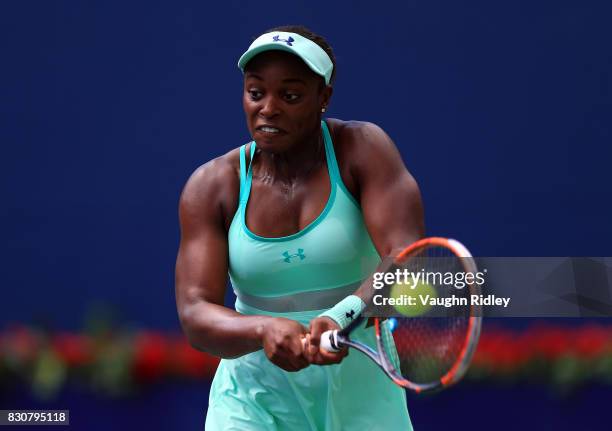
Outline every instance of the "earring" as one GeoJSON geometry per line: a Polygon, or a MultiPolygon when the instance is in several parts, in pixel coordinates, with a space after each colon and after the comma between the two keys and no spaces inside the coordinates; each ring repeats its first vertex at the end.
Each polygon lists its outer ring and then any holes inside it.
{"type": "Polygon", "coordinates": [[[322,113],[325,113],[326,111],[326,107],[322,107],[321,110],[322,113]]]}

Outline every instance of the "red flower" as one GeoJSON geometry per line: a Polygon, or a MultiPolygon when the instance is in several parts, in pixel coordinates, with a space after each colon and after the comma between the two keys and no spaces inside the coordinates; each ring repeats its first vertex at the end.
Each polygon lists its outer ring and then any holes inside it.
{"type": "Polygon", "coordinates": [[[183,376],[199,378],[205,377],[212,378],[219,363],[219,358],[213,356],[209,354],[201,352],[195,349],[187,342],[185,338],[180,338],[175,341],[173,350],[174,368],[176,373],[183,376]]]}
{"type": "Polygon", "coordinates": [[[599,326],[591,325],[580,329],[575,335],[575,339],[574,348],[577,354],[584,359],[593,359],[600,355],[612,346],[612,335],[609,330],[606,330],[599,326]]]}
{"type": "Polygon", "coordinates": [[[134,341],[134,354],[132,367],[135,378],[140,381],[151,381],[156,380],[163,376],[168,363],[169,353],[169,345],[165,337],[155,333],[148,332],[137,335],[134,341]]]}
{"type": "Polygon", "coordinates": [[[88,364],[92,362],[94,358],[92,341],[84,335],[64,333],[60,333],[52,338],[52,347],[58,356],[69,366],[79,366],[88,364]]]}
{"type": "Polygon", "coordinates": [[[562,356],[566,355],[570,351],[570,347],[572,344],[572,331],[559,327],[545,327],[544,326],[531,329],[534,332],[533,337],[533,346],[534,352],[542,356],[547,360],[555,360],[562,356]]]}
{"type": "Polygon", "coordinates": [[[27,328],[22,326],[15,326],[10,328],[5,333],[0,343],[0,351],[4,352],[7,356],[12,356],[20,362],[28,362],[34,359],[40,350],[43,344],[41,336],[40,336],[27,328]]]}

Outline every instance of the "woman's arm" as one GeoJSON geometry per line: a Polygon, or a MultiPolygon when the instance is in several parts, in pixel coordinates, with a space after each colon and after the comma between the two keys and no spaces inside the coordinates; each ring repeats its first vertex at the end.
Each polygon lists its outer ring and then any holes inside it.
{"type": "MultiPolygon", "coordinates": [[[[351,174],[351,183],[356,191],[367,229],[379,254],[383,258],[399,251],[424,236],[424,221],[423,208],[419,189],[415,180],[405,167],[400,154],[395,145],[382,129],[372,123],[350,123],[350,126],[344,126],[340,134],[347,156],[342,158],[343,164],[351,174]]],[[[326,330],[337,329],[337,325],[330,318],[322,317],[313,320],[310,325],[310,342],[312,346],[311,363],[326,364],[340,361],[342,357],[322,357],[315,354],[319,344],[320,334],[326,330]]],[[[368,303],[372,287],[364,284],[354,294],[368,303]]]]}
{"type": "Polygon", "coordinates": [[[389,256],[393,250],[404,248],[423,237],[425,229],[422,201],[418,185],[403,163],[402,158],[394,143],[380,127],[370,123],[362,123],[361,127],[354,129],[353,133],[356,144],[360,149],[352,167],[359,191],[359,199],[367,229],[381,257],[389,256]]]}
{"type": "Polygon", "coordinates": [[[228,249],[226,225],[226,207],[236,206],[238,185],[235,171],[227,161],[221,158],[212,161],[198,169],[189,180],[184,189],[180,200],[179,211],[181,230],[181,239],[176,266],[176,302],[181,325],[190,342],[196,348],[224,358],[237,357],[264,347],[270,360],[281,367],[291,371],[299,369],[309,365],[302,354],[301,335],[307,331],[303,326],[291,320],[261,316],[245,316],[223,306],[227,281],[228,261],[228,249]]]}
{"type": "MultiPolygon", "coordinates": [[[[367,229],[381,258],[393,255],[424,236],[425,231],[423,206],[418,185],[403,163],[402,158],[394,143],[380,127],[370,123],[361,123],[361,127],[352,129],[359,156],[354,160],[353,168],[354,176],[359,192],[359,199],[367,229]]],[[[367,299],[369,295],[362,294],[363,289],[370,291],[372,286],[363,286],[354,294],[367,299]]]]}

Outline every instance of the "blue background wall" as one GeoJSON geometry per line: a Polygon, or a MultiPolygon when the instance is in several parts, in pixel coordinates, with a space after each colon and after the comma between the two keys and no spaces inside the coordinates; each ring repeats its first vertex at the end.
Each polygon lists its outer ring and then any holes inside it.
{"type": "Polygon", "coordinates": [[[393,138],[423,191],[428,233],[461,238],[477,255],[610,255],[612,231],[611,169],[612,8],[608,1],[573,1],[459,2],[434,0],[425,2],[324,2],[308,1],[274,2],[129,2],[5,1],[0,6],[0,193],[1,199],[0,226],[0,326],[8,322],[43,320],[63,329],[79,329],[91,303],[113,304],[123,321],[152,328],[179,330],[174,303],[173,270],[178,241],[177,202],[183,185],[195,167],[249,140],[241,106],[241,75],[235,61],[254,37],[269,27],[299,22],[326,36],[336,51],[338,77],[329,117],[377,122],[393,138]]]}

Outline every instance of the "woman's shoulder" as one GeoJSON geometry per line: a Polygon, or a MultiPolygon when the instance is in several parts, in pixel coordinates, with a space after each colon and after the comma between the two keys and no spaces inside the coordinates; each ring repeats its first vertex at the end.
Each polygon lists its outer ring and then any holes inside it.
{"type": "Polygon", "coordinates": [[[383,129],[375,123],[363,121],[348,121],[336,119],[327,119],[326,121],[330,129],[336,155],[340,164],[348,165],[352,165],[363,163],[370,164],[381,158],[384,159],[388,156],[397,156],[398,151],[395,145],[391,139],[383,129]]]}
{"type": "Polygon", "coordinates": [[[216,187],[233,182],[233,180],[239,181],[239,148],[236,148],[221,156],[217,157],[199,166],[192,174],[188,181],[188,185],[191,183],[200,187],[216,187]]]}
{"type": "Polygon", "coordinates": [[[186,184],[183,190],[180,203],[197,208],[220,208],[224,216],[227,220],[228,215],[233,213],[237,204],[240,184],[240,173],[239,148],[236,148],[221,156],[215,158],[198,167],[191,175],[186,184]]]}

